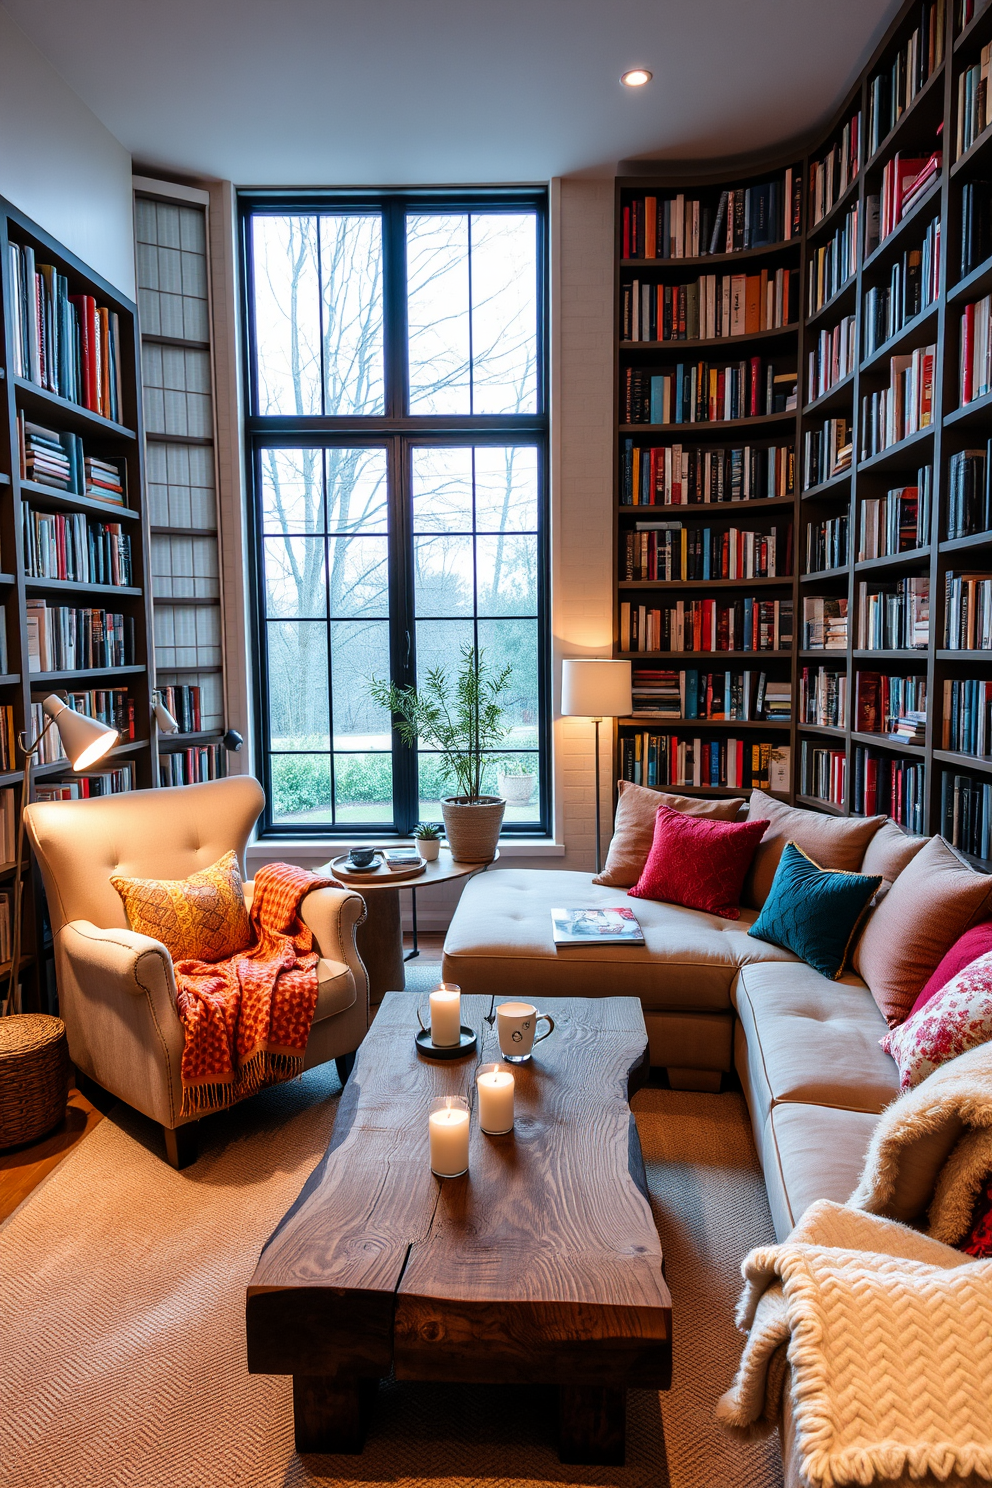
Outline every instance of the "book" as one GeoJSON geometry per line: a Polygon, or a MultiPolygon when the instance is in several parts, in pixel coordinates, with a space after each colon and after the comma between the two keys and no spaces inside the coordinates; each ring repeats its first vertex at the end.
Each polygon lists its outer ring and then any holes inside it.
{"type": "Polygon", "coordinates": [[[424,861],[415,847],[389,848],[382,851],[382,858],[388,868],[395,870],[420,866],[424,861]]]}
{"type": "Polygon", "coordinates": [[[587,945],[592,941],[601,945],[644,945],[644,936],[633,909],[624,907],[568,909],[552,908],[551,915],[555,946],[587,945]]]}

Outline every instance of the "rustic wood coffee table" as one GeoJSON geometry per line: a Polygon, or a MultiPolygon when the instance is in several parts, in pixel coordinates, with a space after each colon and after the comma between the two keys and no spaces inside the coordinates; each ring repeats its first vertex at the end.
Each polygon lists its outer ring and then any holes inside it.
{"type": "Polygon", "coordinates": [[[628,1098],[647,1078],[647,1038],[639,999],[535,999],[557,1024],[529,1064],[516,1067],[515,1127],[506,1137],[488,1137],[479,1130],[474,1079],[478,1064],[499,1059],[489,997],[463,997],[463,1022],[478,1031],[479,1053],[449,1063],[426,1060],[414,1050],[417,999],[396,991],[386,996],[345,1088],[328,1151],[267,1243],[246,1294],[249,1372],[293,1374],[296,1446],[302,1452],[354,1452],[362,1449],[366,1414],[378,1378],[394,1370],[398,1380],[557,1384],[560,1456],[568,1463],[623,1463],[627,1387],[667,1389],[671,1372],[671,1300],[663,1275],[660,1243],[648,1203],[641,1150],[628,1098]],[[429,1170],[427,1109],[433,1096],[467,1095],[473,1107],[469,1174],[439,1181],[429,1170]]]}

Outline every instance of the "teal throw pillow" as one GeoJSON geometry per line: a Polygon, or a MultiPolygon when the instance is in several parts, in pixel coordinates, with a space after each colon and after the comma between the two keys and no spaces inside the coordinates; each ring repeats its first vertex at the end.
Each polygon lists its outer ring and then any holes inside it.
{"type": "Polygon", "coordinates": [[[873,897],[882,883],[881,877],[821,868],[790,840],[785,846],[767,899],[749,934],[795,953],[824,976],[834,980],[842,974],[857,933],[873,897]]]}

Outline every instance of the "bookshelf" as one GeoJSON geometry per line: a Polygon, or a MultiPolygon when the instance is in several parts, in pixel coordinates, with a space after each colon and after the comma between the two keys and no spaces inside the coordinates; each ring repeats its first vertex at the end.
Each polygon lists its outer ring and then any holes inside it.
{"type": "MultiPolygon", "coordinates": [[[[3,415],[0,421],[0,615],[7,650],[0,671],[0,708],[9,709],[13,733],[37,733],[31,707],[53,690],[85,695],[76,701],[85,708],[107,709],[107,693],[118,690],[131,700],[120,745],[92,772],[91,789],[152,786],[157,775],[157,753],[149,722],[152,680],[148,529],[144,497],[142,418],[137,366],[136,307],[14,206],[0,198],[0,272],[3,325],[0,358],[3,415]],[[34,253],[34,270],[56,289],[53,313],[45,323],[46,345],[50,352],[58,335],[70,346],[70,297],[92,297],[95,318],[107,311],[101,354],[112,348],[97,400],[104,413],[85,405],[94,388],[83,385],[86,363],[76,359],[70,375],[67,357],[49,358],[56,389],[37,384],[40,364],[21,365],[20,305],[26,280],[20,277],[21,249],[34,253]],[[77,625],[75,665],[42,670],[29,665],[29,618],[44,602],[48,626],[56,609],[100,611],[117,618],[103,635],[119,634],[125,656],[100,654],[99,635],[90,625],[77,625]],[[114,529],[114,573],[97,568],[96,535],[109,523],[114,529]],[[62,483],[89,491],[90,495],[46,483],[61,465],[72,474],[62,483]],[[64,441],[54,452],[29,427],[53,432],[64,441]],[[22,472],[22,429],[26,456],[30,452],[29,480],[22,472]],[[124,507],[112,490],[114,484],[125,486],[124,507]],[[105,769],[126,775],[98,780],[105,769]],[[60,564],[75,564],[59,578],[60,564]],[[99,497],[101,486],[109,490],[110,500],[99,497]],[[72,558],[73,534],[80,542],[72,558]]],[[[22,994],[26,1011],[54,1005],[40,879],[27,867],[22,994]]],[[[31,770],[31,798],[80,783],[65,762],[47,752],[31,770]]],[[[16,819],[22,786],[22,757],[15,755],[11,768],[0,773],[0,804],[16,819]]],[[[12,862],[0,863],[0,895],[9,895],[14,871],[12,862]]],[[[0,947],[5,944],[4,900],[0,899],[0,947]]],[[[100,563],[109,553],[110,536],[103,536],[100,563]]],[[[10,974],[0,951],[0,984],[10,974]]],[[[76,300],[78,318],[87,314],[85,299],[76,300]]]]}
{"type": "MultiPolygon", "coordinates": [[[[885,810],[913,831],[942,832],[982,867],[992,866],[992,649],[958,650],[945,639],[946,597],[950,575],[971,575],[968,603],[992,607],[992,557],[992,501],[959,530],[960,460],[970,451],[983,455],[977,486],[987,493],[992,451],[992,377],[981,381],[979,333],[962,327],[964,310],[992,292],[992,126],[975,91],[968,131],[958,132],[959,101],[973,96],[967,76],[992,38],[992,5],[986,4],[962,27],[958,5],[924,5],[905,5],[826,131],[797,148],[730,166],[674,166],[669,174],[620,176],[616,183],[616,656],[630,657],[636,669],[760,670],[791,689],[791,715],[765,726],[767,742],[790,750],[785,799],[838,815],[885,810]],[[794,606],[793,640],[785,652],[632,650],[627,643],[626,604],[653,608],[682,598],[771,597],[774,585],[751,579],[678,585],[632,579],[626,566],[627,537],[639,521],[681,521],[689,532],[706,525],[768,530],[773,519],[793,524],[792,565],[774,592],[794,606]],[[774,330],[706,340],[642,343],[623,333],[631,280],[663,287],[708,274],[767,275],[786,267],[799,269],[798,315],[774,330]],[[802,179],[802,211],[796,234],[741,251],[681,259],[624,255],[634,201],[692,198],[714,216],[721,193],[787,179],[802,179]],[[629,373],[640,368],[642,382],[680,360],[748,360],[757,354],[798,371],[796,408],[728,423],[650,424],[629,420],[629,373]],[[738,441],[764,447],[785,442],[795,449],[795,479],[776,502],[630,506],[630,449],[664,445],[713,451],[738,441]],[[872,727],[871,698],[887,695],[888,706],[927,711],[923,743],[872,727]],[[821,602],[835,635],[846,607],[848,634],[834,650],[812,646],[804,632],[806,601],[821,602]],[[972,400],[962,405],[959,383],[962,335],[971,338],[975,375],[972,400]],[[909,629],[883,623],[904,595],[909,629]],[[925,646],[911,622],[921,616],[928,588],[929,628],[925,646]],[[814,686],[820,668],[833,675],[818,711],[814,686]],[[915,398],[929,380],[932,397],[915,398]],[[837,456],[850,443],[850,463],[837,456]]],[[[646,732],[713,741],[761,735],[752,714],[747,722],[634,717],[616,722],[617,774],[624,775],[632,735],[646,732]]],[[[988,306],[971,312],[984,328],[988,306]]]]}

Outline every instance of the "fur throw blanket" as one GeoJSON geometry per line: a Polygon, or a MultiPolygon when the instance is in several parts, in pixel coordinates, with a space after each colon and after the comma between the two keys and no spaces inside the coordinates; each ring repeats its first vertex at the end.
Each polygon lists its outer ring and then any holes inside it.
{"type": "Polygon", "coordinates": [[[779,1422],[787,1363],[791,1368],[797,1456],[804,1478],[814,1488],[920,1478],[929,1473],[941,1481],[953,1474],[992,1480],[992,1261],[975,1261],[903,1225],[824,1200],[813,1205],[785,1243],[752,1251],[742,1266],[745,1283],[736,1321],[748,1336],[737,1378],[717,1407],[717,1417],[731,1431],[746,1436],[768,1434],[779,1422]]]}

